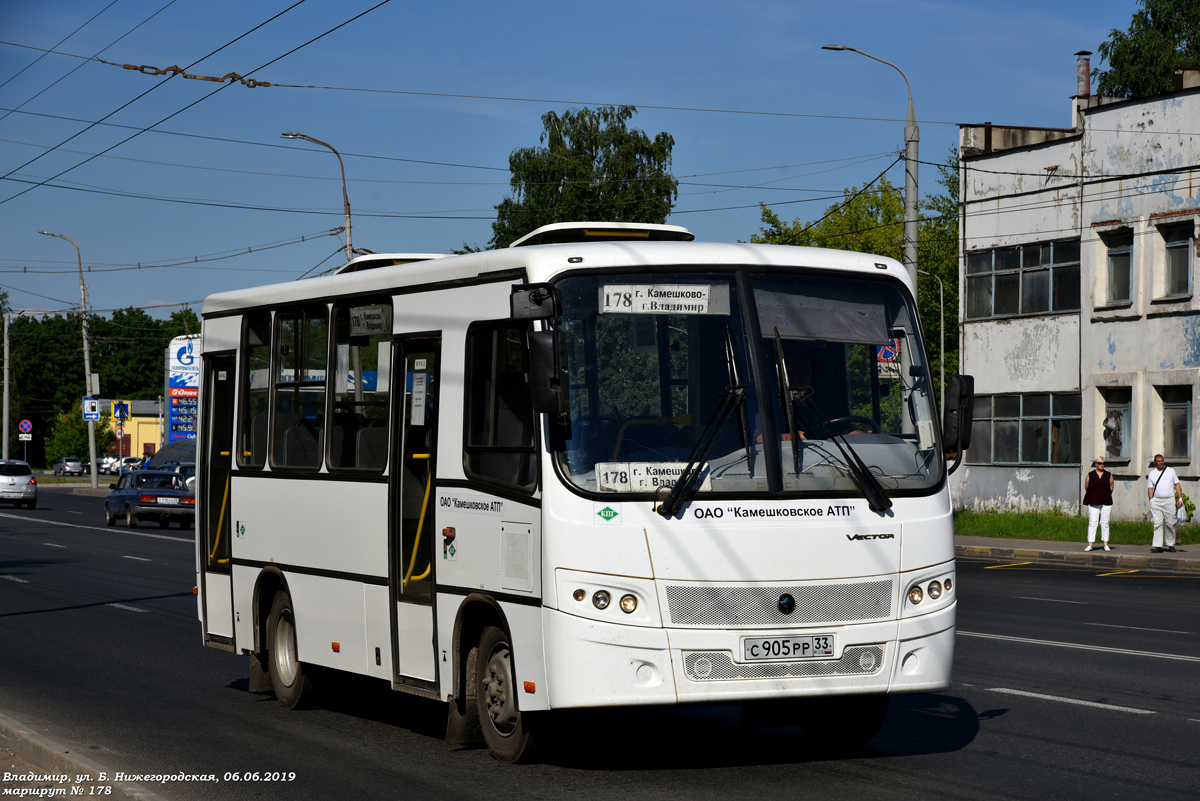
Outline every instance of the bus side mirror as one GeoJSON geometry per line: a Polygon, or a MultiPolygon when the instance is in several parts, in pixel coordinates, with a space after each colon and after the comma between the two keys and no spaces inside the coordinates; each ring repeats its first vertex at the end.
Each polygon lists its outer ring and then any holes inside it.
{"type": "Polygon", "coordinates": [[[552,320],[561,317],[562,311],[561,294],[555,285],[548,283],[524,284],[512,285],[510,297],[510,318],[515,321],[552,320]]]}
{"type": "Polygon", "coordinates": [[[569,412],[569,391],[567,377],[566,355],[567,345],[565,332],[554,330],[533,332],[529,334],[529,378],[533,409],[536,414],[547,413],[554,415],[569,412]]]}
{"type": "Polygon", "coordinates": [[[973,377],[968,375],[952,375],[947,383],[943,424],[943,432],[947,458],[955,458],[955,463],[951,473],[961,461],[963,451],[969,449],[973,419],[973,408],[974,386],[973,377]]]}

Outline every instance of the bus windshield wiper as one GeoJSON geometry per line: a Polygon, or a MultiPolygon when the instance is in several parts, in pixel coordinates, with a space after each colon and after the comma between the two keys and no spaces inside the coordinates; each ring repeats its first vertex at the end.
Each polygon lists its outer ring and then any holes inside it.
{"type": "Polygon", "coordinates": [[[706,426],[691,452],[687,463],[664,502],[657,507],[656,511],[665,518],[672,518],[682,505],[692,497],[698,489],[694,486],[703,472],[710,454],[730,417],[745,400],[746,386],[739,384],[731,386],[706,426]]]}
{"type": "Polygon", "coordinates": [[[780,336],[777,327],[774,332],[776,360],[793,449],[794,456],[799,452],[798,434],[793,413],[792,402],[798,402],[820,427],[826,437],[836,445],[852,478],[867,501],[870,509],[879,514],[892,507],[892,503],[885,490],[844,435],[836,436],[829,430],[828,419],[811,399],[812,388],[792,388],[785,383],[787,375],[780,336]]]}
{"type": "MultiPolygon", "coordinates": [[[[745,403],[739,403],[737,420],[740,440],[746,454],[747,466],[750,476],[754,476],[754,449],[751,445],[749,423],[745,403]]],[[[727,367],[730,387],[744,386],[741,382],[737,365],[736,355],[729,326],[725,326],[726,355],[727,367]]]]}

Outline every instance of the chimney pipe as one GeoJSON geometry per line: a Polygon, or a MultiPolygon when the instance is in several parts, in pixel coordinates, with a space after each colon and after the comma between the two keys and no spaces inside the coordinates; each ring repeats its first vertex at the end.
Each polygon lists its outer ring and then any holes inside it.
{"type": "Polygon", "coordinates": [[[1090,51],[1081,51],[1075,54],[1077,57],[1077,97],[1086,99],[1090,97],[1090,60],[1088,57],[1093,53],[1090,51]]]}

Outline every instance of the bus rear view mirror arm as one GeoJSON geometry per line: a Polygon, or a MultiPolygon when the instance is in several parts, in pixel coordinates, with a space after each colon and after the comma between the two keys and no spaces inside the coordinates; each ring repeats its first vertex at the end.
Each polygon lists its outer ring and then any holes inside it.
{"type": "Polygon", "coordinates": [[[953,375],[947,383],[943,424],[944,443],[946,450],[946,458],[953,458],[954,462],[948,472],[953,473],[961,463],[963,454],[970,446],[971,432],[973,420],[973,408],[974,386],[973,377],[968,375],[953,375]]]}

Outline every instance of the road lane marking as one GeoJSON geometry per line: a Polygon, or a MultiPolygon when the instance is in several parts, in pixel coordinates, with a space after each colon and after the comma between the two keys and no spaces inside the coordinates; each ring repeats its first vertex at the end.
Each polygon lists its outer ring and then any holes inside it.
{"type": "Polygon", "coordinates": [[[71,510],[67,510],[69,514],[70,513],[79,515],[83,515],[83,512],[79,511],[71,510]]]}
{"type": "Polygon", "coordinates": [[[14,514],[0,513],[0,517],[63,527],[104,532],[119,532],[141,537],[153,538],[183,543],[194,546],[195,540],[131,530],[125,528],[105,527],[74,524],[14,514]]]}
{"type": "Polygon", "coordinates": [[[133,612],[142,613],[148,612],[149,610],[127,605],[120,603],[108,603],[107,606],[133,612]]]}
{"type": "Polygon", "coordinates": [[[1200,663],[1200,657],[1156,652],[1143,651],[1054,641],[964,631],[960,630],[956,634],[963,636],[1059,647],[1127,655],[1166,659],[1170,660],[1200,663]]]}
{"type": "Polygon", "coordinates": [[[987,566],[983,569],[991,569],[989,570],[1017,567],[1033,564],[1033,562],[1022,562],[1018,563],[1014,563],[995,565],[987,566]]]}
{"type": "Polygon", "coordinates": [[[45,542],[44,545],[51,547],[61,548],[65,548],[67,546],[63,545],[54,543],[45,542]]]}
{"type": "Polygon", "coordinates": [[[1169,633],[1187,635],[1191,635],[1192,632],[1159,629],[1142,627],[1124,626],[1114,624],[1092,623],[1085,623],[1085,625],[1114,628],[1163,633],[1169,633]]]}
{"type": "Polygon", "coordinates": [[[1130,570],[1125,570],[1102,573],[1097,575],[1097,577],[1102,577],[1122,575],[1127,575],[1139,572],[1139,569],[1128,569],[1130,570]]]}
{"type": "Polygon", "coordinates": [[[1152,715],[1157,713],[1154,711],[1108,704],[1064,697],[1005,688],[988,688],[987,691],[1026,697],[1102,709],[1125,712],[1136,714],[1152,715]]]}
{"type": "Polygon", "coordinates": [[[27,580],[19,578],[15,576],[9,575],[0,575],[0,578],[18,583],[29,583],[27,580]]]}
{"type": "Polygon", "coordinates": [[[1036,597],[1020,596],[1014,596],[1014,598],[1029,600],[1064,603],[1083,605],[1091,605],[1087,602],[1058,599],[1036,597]]]}
{"type": "Polygon", "coordinates": [[[124,558],[138,561],[149,562],[152,560],[148,558],[139,557],[128,555],[122,555],[121,559],[124,558]]]}

